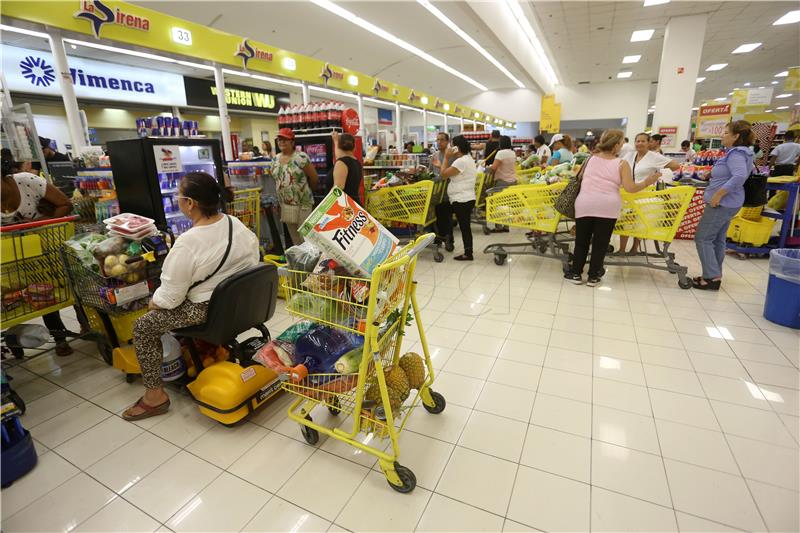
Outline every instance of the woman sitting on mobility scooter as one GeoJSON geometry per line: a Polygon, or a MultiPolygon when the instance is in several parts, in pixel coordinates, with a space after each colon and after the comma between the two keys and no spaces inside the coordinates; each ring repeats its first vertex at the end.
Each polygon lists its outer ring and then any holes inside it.
{"type": "Polygon", "coordinates": [[[193,227],[178,238],[164,261],[161,276],[161,285],[154,293],[149,306],[150,311],[136,321],[133,333],[133,341],[145,389],[144,395],[122,414],[124,419],[134,421],[166,413],[170,405],[170,400],[163,387],[162,376],[163,349],[160,336],[176,329],[202,324],[206,321],[209,300],[215,287],[227,278],[259,262],[258,237],[236,218],[220,213],[222,197],[226,193],[213,177],[203,172],[190,172],[182,179],[177,198],[180,211],[192,221],[193,227]]]}

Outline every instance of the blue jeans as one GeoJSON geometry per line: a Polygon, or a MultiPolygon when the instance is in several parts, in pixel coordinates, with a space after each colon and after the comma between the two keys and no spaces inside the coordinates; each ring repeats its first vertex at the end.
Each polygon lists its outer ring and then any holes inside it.
{"type": "Polygon", "coordinates": [[[725,256],[727,231],[732,219],[738,212],[739,208],[719,206],[715,208],[706,203],[704,213],[696,229],[695,242],[698,254],[702,267],[702,277],[706,279],[713,279],[722,277],[722,264],[725,256]]]}

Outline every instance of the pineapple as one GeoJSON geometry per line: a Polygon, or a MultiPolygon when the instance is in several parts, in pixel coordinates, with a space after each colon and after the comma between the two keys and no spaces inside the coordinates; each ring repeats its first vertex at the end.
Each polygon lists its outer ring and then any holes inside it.
{"type": "Polygon", "coordinates": [[[390,371],[386,373],[386,379],[387,387],[391,390],[395,390],[401,398],[401,402],[408,398],[410,391],[409,381],[404,370],[398,365],[392,367],[390,371]]]}
{"type": "Polygon", "coordinates": [[[422,357],[418,354],[410,352],[401,357],[399,360],[399,366],[404,370],[409,382],[410,389],[418,389],[423,385],[425,377],[425,365],[422,357]]]}

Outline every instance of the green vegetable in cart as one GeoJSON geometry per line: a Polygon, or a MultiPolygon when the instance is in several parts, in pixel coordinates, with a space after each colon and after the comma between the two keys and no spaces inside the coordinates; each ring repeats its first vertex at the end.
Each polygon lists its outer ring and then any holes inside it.
{"type": "Polygon", "coordinates": [[[335,363],[334,367],[337,373],[344,374],[348,374],[357,372],[363,355],[363,347],[358,347],[341,356],[335,363]]]}

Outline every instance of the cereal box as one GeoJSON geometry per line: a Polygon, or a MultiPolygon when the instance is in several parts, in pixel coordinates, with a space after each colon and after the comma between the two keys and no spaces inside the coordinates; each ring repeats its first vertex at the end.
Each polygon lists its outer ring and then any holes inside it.
{"type": "Polygon", "coordinates": [[[339,187],[334,187],[303,223],[299,229],[300,234],[337,261],[354,275],[371,276],[373,270],[394,253],[399,240],[385,228],[354,200],[348,196],[339,187]]]}

